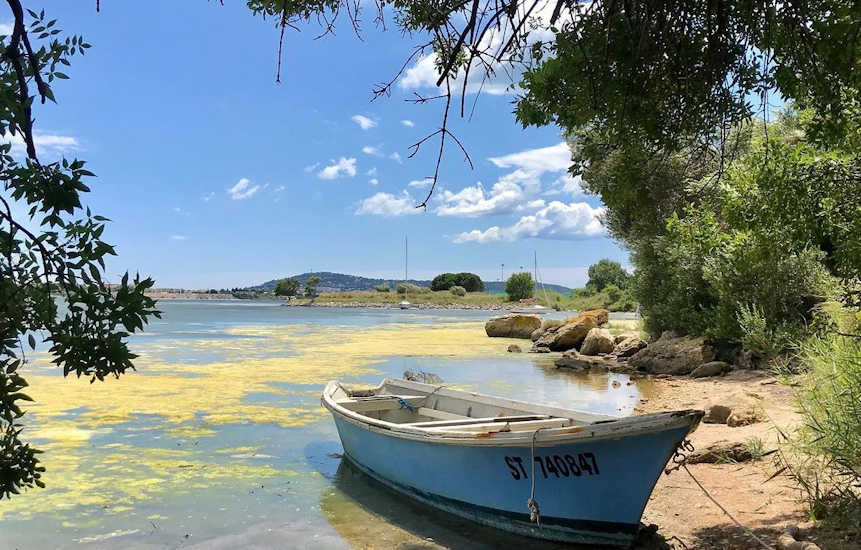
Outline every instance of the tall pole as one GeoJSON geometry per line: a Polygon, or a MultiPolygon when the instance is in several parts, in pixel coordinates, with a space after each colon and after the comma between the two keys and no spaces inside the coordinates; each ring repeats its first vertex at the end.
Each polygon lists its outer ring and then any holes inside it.
{"type": "Polygon", "coordinates": [[[537,274],[537,251],[534,251],[534,275],[535,281],[537,284],[538,279],[537,274]]]}
{"type": "Polygon", "coordinates": [[[409,237],[405,236],[405,275],[404,279],[406,283],[408,276],[408,238],[409,237]]]}

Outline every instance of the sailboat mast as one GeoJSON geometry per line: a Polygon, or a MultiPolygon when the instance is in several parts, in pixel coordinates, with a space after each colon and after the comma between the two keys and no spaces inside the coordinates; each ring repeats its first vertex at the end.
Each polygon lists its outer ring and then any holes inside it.
{"type": "Polygon", "coordinates": [[[537,271],[537,251],[534,251],[534,278],[536,283],[538,282],[537,271]]]}
{"type": "Polygon", "coordinates": [[[405,275],[404,279],[406,283],[408,276],[408,237],[405,236],[405,275]]]}

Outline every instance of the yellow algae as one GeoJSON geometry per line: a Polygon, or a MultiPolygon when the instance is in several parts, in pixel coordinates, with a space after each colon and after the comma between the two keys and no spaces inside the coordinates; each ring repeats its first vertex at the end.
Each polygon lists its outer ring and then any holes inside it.
{"type": "MultiPolygon", "coordinates": [[[[144,376],[133,374],[91,385],[88,380],[36,374],[29,377],[31,395],[36,401],[30,409],[43,426],[69,411],[85,405],[86,409],[78,413],[79,423],[98,427],[132,421],[138,415],[159,415],[166,424],[192,423],[200,418],[209,424],[244,423],[271,423],[286,427],[299,426],[319,420],[324,414],[315,398],[305,406],[280,407],[275,403],[250,403],[244,399],[251,393],[285,394],[291,392],[272,383],[322,386],[330,379],[355,377],[375,372],[374,363],[389,356],[407,355],[459,357],[503,355],[504,345],[485,337],[478,323],[452,323],[441,326],[400,324],[372,327],[322,327],[316,333],[303,333],[292,327],[245,327],[231,331],[240,334],[264,334],[266,338],[254,338],[253,347],[265,347],[270,339],[288,341],[295,356],[267,357],[199,364],[168,364],[147,362],[145,356],[138,362],[141,371],[158,373],[144,376]]],[[[212,435],[208,427],[198,430],[186,425],[177,434],[185,432],[195,436],[212,435]]],[[[210,340],[209,347],[222,346],[225,340],[210,340]]]]}
{"type": "Polygon", "coordinates": [[[449,357],[505,356],[506,341],[486,338],[480,321],[436,325],[399,323],[369,327],[315,326],[312,333],[302,326],[241,327],[230,330],[227,338],[139,346],[138,372],[91,385],[87,379],[64,378],[43,368],[33,368],[28,377],[30,394],[36,401],[30,408],[31,435],[46,452],[42,457],[48,489],[27,493],[2,505],[0,517],[31,517],[41,514],[79,514],[90,506],[103,514],[115,514],[164,494],[178,494],[218,486],[230,487],[266,478],[296,475],[293,471],[279,470],[265,463],[240,459],[261,450],[252,446],[213,450],[209,460],[191,447],[170,449],[135,446],[129,436],[156,443],[160,435],[152,430],[164,430],[169,438],[188,439],[217,435],[217,426],[229,424],[270,424],[286,427],[301,427],[325,418],[316,395],[329,379],[353,380],[378,372],[375,363],[396,356],[449,357]],[[121,428],[124,443],[95,444],[94,438],[121,428]],[[169,350],[185,360],[175,362],[155,360],[158,350],[169,350]],[[204,357],[219,358],[208,362],[193,362],[204,357]]]}

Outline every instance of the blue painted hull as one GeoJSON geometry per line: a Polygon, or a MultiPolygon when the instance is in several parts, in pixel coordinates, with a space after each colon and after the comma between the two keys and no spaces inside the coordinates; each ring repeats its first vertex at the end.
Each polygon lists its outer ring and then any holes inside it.
{"type": "Polygon", "coordinates": [[[434,507],[490,526],[533,537],[570,542],[627,546],[634,542],[643,510],[658,478],[677,445],[691,429],[692,425],[675,426],[660,430],[611,438],[588,439],[557,443],[537,443],[534,462],[530,445],[451,444],[416,440],[369,429],[335,414],[335,421],[347,458],[362,471],[393,489],[434,507]],[[527,503],[533,481],[535,498],[540,508],[540,527],[530,521],[527,503]]]}

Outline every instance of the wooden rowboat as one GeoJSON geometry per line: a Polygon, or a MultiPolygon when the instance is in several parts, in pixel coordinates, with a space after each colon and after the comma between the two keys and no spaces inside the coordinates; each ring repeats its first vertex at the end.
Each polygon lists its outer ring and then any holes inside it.
{"type": "Polygon", "coordinates": [[[393,489],[428,505],[490,526],[528,536],[570,542],[627,546],[634,542],[644,508],[658,478],[677,447],[700,422],[703,411],[687,410],[620,418],[529,403],[410,381],[386,379],[377,388],[349,391],[337,382],[328,382],[321,401],[332,414],[342,442],[345,457],[366,474],[393,489]]]}

